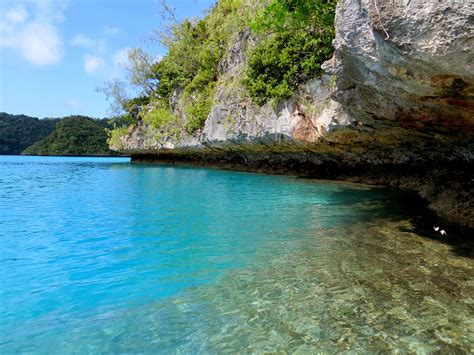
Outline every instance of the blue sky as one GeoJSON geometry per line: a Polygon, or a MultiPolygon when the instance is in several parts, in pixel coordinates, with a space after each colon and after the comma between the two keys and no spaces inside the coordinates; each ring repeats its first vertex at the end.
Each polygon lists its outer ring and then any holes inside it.
{"type": "MultiPolygon", "coordinates": [[[[74,114],[81,114],[99,118],[107,116],[108,104],[103,94],[95,89],[114,77],[123,78],[125,74],[121,64],[126,61],[128,48],[141,47],[157,58],[166,53],[166,49],[149,40],[152,31],[164,25],[159,4],[161,0],[0,0],[0,111],[15,114],[24,114],[36,117],[58,117],[74,114]]],[[[215,0],[166,0],[174,8],[179,18],[200,16],[215,3],[215,0]]]]}

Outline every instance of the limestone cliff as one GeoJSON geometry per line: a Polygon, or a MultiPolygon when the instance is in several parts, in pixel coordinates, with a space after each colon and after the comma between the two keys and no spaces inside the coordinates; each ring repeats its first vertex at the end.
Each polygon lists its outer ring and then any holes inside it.
{"type": "Polygon", "coordinates": [[[395,121],[402,127],[432,130],[464,131],[472,130],[474,126],[474,7],[473,1],[379,0],[344,0],[339,3],[336,18],[337,35],[334,43],[336,50],[332,63],[326,63],[327,70],[338,77],[338,88],[335,97],[354,118],[367,119],[395,121]]]}
{"type": "MultiPolygon", "coordinates": [[[[247,30],[236,35],[221,66],[214,104],[203,129],[192,136],[183,133],[164,136],[147,126],[133,126],[115,149],[130,152],[134,161],[190,162],[196,164],[211,164],[235,169],[263,171],[382,184],[416,191],[430,203],[430,207],[447,220],[474,227],[474,210],[471,205],[474,188],[473,178],[474,74],[474,9],[471,1],[369,0],[341,0],[337,6],[336,24],[335,55],[325,66],[327,74],[301,85],[294,97],[275,106],[267,104],[261,107],[252,102],[241,83],[246,64],[246,48],[255,41],[247,30]]],[[[179,100],[175,100],[173,108],[180,115],[179,100]]]]}

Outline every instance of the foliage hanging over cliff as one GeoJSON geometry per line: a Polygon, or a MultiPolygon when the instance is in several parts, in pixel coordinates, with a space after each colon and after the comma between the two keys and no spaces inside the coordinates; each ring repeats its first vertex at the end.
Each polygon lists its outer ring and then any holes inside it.
{"type": "Polygon", "coordinates": [[[281,34],[291,32],[303,30],[310,33],[328,31],[334,34],[334,19],[337,0],[271,0],[262,10],[258,12],[251,22],[251,26],[252,30],[258,33],[272,32],[281,34]]]}
{"type": "Polygon", "coordinates": [[[247,78],[245,82],[250,95],[258,104],[263,104],[269,99],[273,99],[277,102],[291,97],[299,84],[322,73],[321,65],[333,55],[332,40],[334,36],[334,20],[336,1],[330,0],[272,0],[263,10],[257,13],[251,24],[252,31],[264,38],[261,42],[250,54],[248,60],[247,78]]]}
{"type": "Polygon", "coordinates": [[[187,129],[190,134],[203,125],[213,103],[214,89],[219,73],[219,64],[225,55],[233,35],[249,26],[259,39],[259,43],[248,55],[247,77],[245,83],[250,95],[257,103],[262,104],[269,99],[279,101],[291,97],[298,85],[305,81],[322,73],[321,64],[332,56],[333,50],[331,42],[334,37],[334,21],[336,0],[272,0],[260,2],[250,2],[242,0],[220,0],[205,18],[195,22],[187,20],[173,27],[170,35],[162,39],[170,51],[160,62],[153,65],[152,70],[158,81],[157,94],[168,102],[173,92],[179,89],[184,102],[188,121],[187,129]]]}
{"type": "Polygon", "coordinates": [[[110,155],[111,153],[107,145],[107,134],[103,122],[97,121],[85,116],[71,116],[63,119],[58,122],[53,132],[46,137],[25,150],[23,153],[33,155],[110,155]]]}
{"type": "Polygon", "coordinates": [[[188,120],[186,127],[187,131],[192,134],[203,125],[210,111],[213,101],[215,85],[218,75],[219,64],[226,52],[230,40],[233,34],[244,28],[248,16],[245,6],[245,0],[221,0],[209,13],[205,18],[198,21],[187,20],[173,26],[169,35],[162,36],[161,40],[168,48],[168,53],[162,60],[152,66],[152,70],[159,83],[156,93],[164,102],[169,103],[172,95],[176,90],[181,92],[182,104],[188,120]]]}
{"type": "MultiPolygon", "coordinates": [[[[203,19],[195,20],[184,20],[179,22],[169,8],[165,5],[173,24],[168,31],[159,33],[159,41],[167,47],[168,53],[158,61],[154,61],[141,50],[134,50],[129,53],[130,65],[130,85],[139,87],[141,96],[148,98],[148,111],[158,109],[159,113],[152,113],[153,117],[174,117],[174,120],[153,120],[152,127],[159,131],[170,127],[192,134],[202,128],[211,110],[222,73],[221,65],[226,57],[234,39],[251,28],[254,34],[249,41],[249,48],[239,48],[238,51],[246,51],[247,67],[244,83],[251,98],[260,105],[271,99],[277,102],[292,96],[298,85],[311,78],[321,74],[321,64],[331,56],[333,51],[331,43],[334,36],[333,24],[336,0],[219,0],[203,19]],[[156,126],[161,121],[161,127],[156,126]]],[[[133,100],[117,95],[123,110],[128,111],[135,104],[133,100]]],[[[233,80],[241,84],[244,78],[240,77],[233,80]]],[[[111,87],[113,93],[118,84],[111,87]]],[[[146,117],[147,113],[142,113],[142,118],[146,117]]]]}

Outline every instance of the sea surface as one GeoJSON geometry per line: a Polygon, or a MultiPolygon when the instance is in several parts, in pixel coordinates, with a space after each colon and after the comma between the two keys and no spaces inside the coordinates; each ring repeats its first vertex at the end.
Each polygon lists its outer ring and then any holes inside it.
{"type": "Polygon", "coordinates": [[[473,259],[469,249],[450,242],[455,236],[442,237],[431,228],[436,222],[412,195],[381,188],[277,176],[185,167],[131,164],[127,158],[82,158],[2,156],[0,160],[0,353],[84,354],[105,353],[203,354],[285,352],[302,354],[331,353],[470,353],[474,351],[473,259]]]}

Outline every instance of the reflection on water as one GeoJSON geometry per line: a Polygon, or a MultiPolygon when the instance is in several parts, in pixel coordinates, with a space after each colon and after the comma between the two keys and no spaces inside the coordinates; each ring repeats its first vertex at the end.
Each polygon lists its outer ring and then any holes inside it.
{"type": "Polygon", "coordinates": [[[1,210],[4,216],[3,230],[10,231],[2,240],[3,297],[0,352],[97,353],[141,352],[156,353],[236,353],[288,352],[300,354],[354,352],[472,353],[474,346],[473,300],[474,292],[472,246],[449,245],[455,234],[443,241],[431,230],[432,222],[409,195],[359,186],[270,176],[195,169],[103,163],[98,162],[45,169],[22,166],[2,175],[5,201],[17,201],[14,211],[1,210]],[[20,207],[23,194],[40,197],[41,219],[32,218],[29,205],[20,207]],[[13,177],[29,172],[39,179],[23,183],[13,177]],[[52,170],[60,183],[51,186],[46,177],[52,170]],[[73,196],[75,204],[62,202],[64,194],[73,196]]]}

